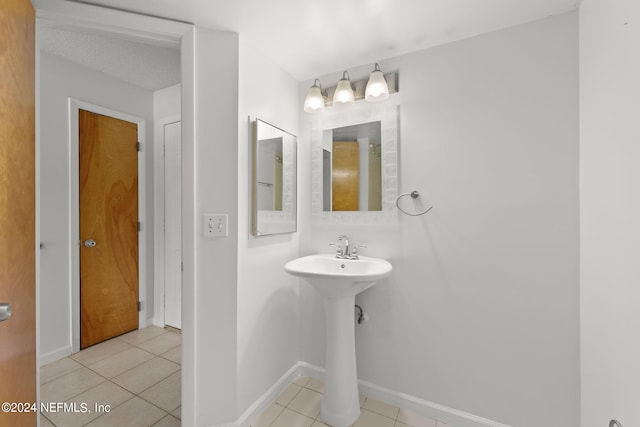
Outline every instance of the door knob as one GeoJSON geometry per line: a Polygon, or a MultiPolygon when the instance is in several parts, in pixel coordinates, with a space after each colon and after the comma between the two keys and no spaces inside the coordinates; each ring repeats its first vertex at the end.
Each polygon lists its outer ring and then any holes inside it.
{"type": "Polygon", "coordinates": [[[96,242],[92,239],[88,239],[84,241],[84,246],[88,248],[94,247],[96,246],[96,242]]]}
{"type": "Polygon", "coordinates": [[[4,321],[9,319],[11,315],[11,304],[7,303],[0,303],[0,322],[4,321]]]}

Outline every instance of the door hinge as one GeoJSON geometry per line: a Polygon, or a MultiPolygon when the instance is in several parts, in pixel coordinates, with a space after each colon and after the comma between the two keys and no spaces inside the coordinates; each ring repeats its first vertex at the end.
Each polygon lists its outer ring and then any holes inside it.
{"type": "Polygon", "coordinates": [[[137,305],[138,312],[141,312],[142,310],[142,303],[143,302],[139,301],[138,300],[137,305]]]}
{"type": "Polygon", "coordinates": [[[141,230],[141,223],[139,220],[137,223],[137,231],[140,232],[141,230]]]}
{"type": "Polygon", "coordinates": [[[139,142],[137,142],[136,145],[136,149],[138,152],[142,151],[142,144],[139,142]]]}
{"type": "Polygon", "coordinates": [[[184,264],[185,263],[181,262],[181,272],[184,272],[184,264]]]}

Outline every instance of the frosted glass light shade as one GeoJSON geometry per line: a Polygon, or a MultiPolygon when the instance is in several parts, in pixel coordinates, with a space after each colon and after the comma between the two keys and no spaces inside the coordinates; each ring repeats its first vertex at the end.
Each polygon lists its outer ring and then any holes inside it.
{"type": "Polygon", "coordinates": [[[333,104],[340,103],[349,104],[354,103],[355,100],[354,95],[348,75],[346,71],[343,74],[343,78],[338,82],[333,98],[333,104]]]}
{"type": "Polygon", "coordinates": [[[365,91],[365,97],[366,101],[373,102],[383,101],[389,97],[389,91],[388,86],[383,74],[380,69],[379,65],[376,62],[374,71],[370,74],[368,82],[365,91]]]}
{"type": "Polygon", "coordinates": [[[317,85],[314,81],[314,84],[309,90],[304,102],[304,112],[317,112],[324,111],[325,106],[325,102],[322,93],[318,80],[316,78],[317,85]]]}

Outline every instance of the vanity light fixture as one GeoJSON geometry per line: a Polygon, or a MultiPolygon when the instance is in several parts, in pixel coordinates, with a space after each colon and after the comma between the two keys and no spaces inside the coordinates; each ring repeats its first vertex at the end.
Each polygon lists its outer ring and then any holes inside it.
{"type": "Polygon", "coordinates": [[[315,79],[314,84],[310,88],[304,102],[304,112],[315,112],[324,111],[325,103],[320,82],[319,79],[315,79]]]}
{"type": "Polygon", "coordinates": [[[349,77],[348,71],[344,71],[342,79],[338,83],[334,93],[333,100],[333,104],[341,103],[344,104],[351,104],[355,102],[354,94],[349,77]]]}
{"type": "Polygon", "coordinates": [[[356,101],[364,99],[370,102],[376,102],[386,100],[390,94],[399,92],[399,75],[398,71],[385,74],[381,71],[378,63],[376,63],[374,71],[366,78],[351,82],[348,71],[344,71],[342,77],[336,85],[326,88],[321,87],[319,79],[315,79],[313,86],[311,86],[304,101],[304,111],[310,113],[320,112],[324,111],[325,106],[331,106],[335,104],[352,104],[356,101]]]}
{"type": "Polygon", "coordinates": [[[380,68],[378,62],[375,65],[374,71],[371,72],[365,91],[365,97],[366,101],[373,102],[377,102],[385,100],[389,97],[389,89],[385,78],[380,68]]]}

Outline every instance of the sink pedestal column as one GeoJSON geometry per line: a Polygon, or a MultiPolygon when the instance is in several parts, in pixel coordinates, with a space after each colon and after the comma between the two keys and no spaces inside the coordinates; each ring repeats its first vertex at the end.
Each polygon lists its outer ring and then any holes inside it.
{"type": "Polygon", "coordinates": [[[321,403],[321,417],[324,422],[334,427],[346,427],[354,423],[360,415],[355,349],[355,334],[354,313],[355,295],[337,298],[325,298],[326,322],[326,357],[325,362],[326,366],[324,394],[321,403]]]}

